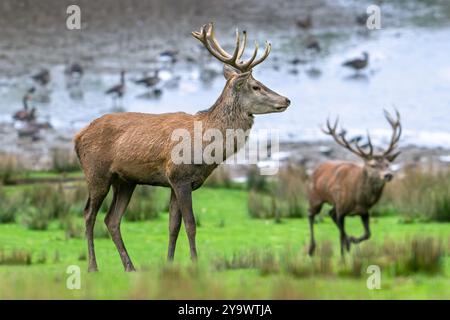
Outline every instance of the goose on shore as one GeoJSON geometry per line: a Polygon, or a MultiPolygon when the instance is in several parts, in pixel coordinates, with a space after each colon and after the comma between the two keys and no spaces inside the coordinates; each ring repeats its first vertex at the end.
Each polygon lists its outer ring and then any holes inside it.
{"type": "Polygon", "coordinates": [[[305,46],[306,48],[312,50],[316,50],[314,51],[319,52],[321,51],[321,47],[319,42],[317,38],[311,35],[306,39],[305,46]]]}
{"type": "Polygon", "coordinates": [[[48,69],[43,69],[34,75],[32,77],[33,80],[42,85],[46,85],[49,83],[51,79],[50,72],[48,69]]]}
{"type": "Polygon", "coordinates": [[[302,29],[309,29],[312,27],[313,21],[312,23],[312,18],[311,14],[308,14],[305,18],[301,19],[297,19],[296,23],[297,27],[301,28],[302,29]]]}
{"type": "Polygon", "coordinates": [[[175,63],[177,60],[177,56],[179,52],[178,50],[165,50],[159,54],[159,61],[164,62],[175,63]]]}
{"type": "Polygon", "coordinates": [[[123,69],[120,74],[120,83],[116,85],[112,86],[112,87],[105,91],[105,94],[110,94],[114,96],[116,98],[122,97],[124,95],[125,91],[125,72],[123,69]]]}
{"type": "Polygon", "coordinates": [[[31,98],[31,95],[28,91],[24,96],[22,101],[23,103],[23,108],[13,114],[13,119],[19,121],[23,121],[27,122],[34,121],[36,118],[36,108],[29,108],[28,103],[31,98]]]}
{"type": "Polygon", "coordinates": [[[66,67],[65,72],[66,76],[81,78],[84,73],[84,70],[81,64],[77,62],[74,62],[66,67]]]}
{"type": "Polygon", "coordinates": [[[159,70],[156,70],[154,75],[150,76],[146,76],[140,79],[133,81],[137,84],[143,85],[144,86],[148,88],[151,88],[155,86],[159,83],[161,79],[159,77],[159,70]]]}

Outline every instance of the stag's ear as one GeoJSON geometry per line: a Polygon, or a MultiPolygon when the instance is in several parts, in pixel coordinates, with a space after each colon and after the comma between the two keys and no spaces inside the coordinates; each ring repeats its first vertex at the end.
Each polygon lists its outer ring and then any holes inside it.
{"type": "Polygon", "coordinates": [[[247,72],[237,74],[234,78],[234,82],[233,84],[236,91],[239,91],[242,87],[244,83],[248,80],[251,75],[251,71],[247,71],[247,72]]]}
{"type": "Polygon", "coordinates": [[[387,156],[386,158],[389,162],[393,162],[396,158],[401,152],[400,150],[399,152],[397,152],[394,154],[387,156]]]}
{"type": "Polygon", "coordinates": [[[224,64],[223,69],[223,73],[226,80],[228,80],[235,76],[239,74],[237,70],[230,66],[226,64],[224,64]]]}

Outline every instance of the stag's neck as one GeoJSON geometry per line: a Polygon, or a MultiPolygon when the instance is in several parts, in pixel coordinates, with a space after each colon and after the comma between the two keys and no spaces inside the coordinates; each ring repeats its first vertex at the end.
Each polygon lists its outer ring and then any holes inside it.
{"type": "Polygon", "coordinates": [[[209,109],[200,113],[201,116],[204,123],[204,128],[218,129],[225,135],[227,129],[237,130],[241,128],[244,132],[252,128],[254,120],[253,116],[243,111],[238,97],[233,95],[230,88],[226,87],[213,106],[209,109]]]}

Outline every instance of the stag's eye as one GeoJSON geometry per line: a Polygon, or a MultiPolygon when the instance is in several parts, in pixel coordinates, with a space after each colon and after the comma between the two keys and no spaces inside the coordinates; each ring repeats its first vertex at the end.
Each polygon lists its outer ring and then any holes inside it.
{"type": "Polygon", "coordinates": [[[254,86],[251,88],[255,91],[258,91],[262,89],[258,86],[254,86]]]}

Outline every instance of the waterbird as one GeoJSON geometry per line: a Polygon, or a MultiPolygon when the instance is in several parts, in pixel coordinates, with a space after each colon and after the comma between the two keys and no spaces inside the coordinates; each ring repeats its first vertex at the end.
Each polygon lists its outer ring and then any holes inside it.
{"type": "Polygon", "coordinates": [[[178,50],[165,50],[159,54],[159,60],[162,62],[166,62],[175,63],[177,60],[178,50]]]}
{"type": "Polygon", "coordinates": [[[36,116],[36,108],[32,107],[34,108],[29,109],[28,102],[31,98],[31,94],[30,91],[29,93],[30,89],[24,96],[22,100],[23,104],[23,108],[20,110],[14,113],[13,118],[14,120],[21,121],[29,122],[35,120],[36,116]]]}
{"type": "Polygon", "coordinates": [[[363,13],[358,15],[357,15],[355,19],[355,20],[357,24],[362,26],[366,26],[369,15],[367,13],[363,13]]]}
{"type": "Polygon", "coordinates": [[[311,35],[306,39],[305,46],[306,48],[312,50],[316,50],[314,51],[319,52],[321,51],[321,47],[319,42],[317,38],[311,35]]]}
{"type": "Polygon", "coordinates": [[[67,66],[65,72],[67,76],[74,77],[82,77],[82,76],[84,72],[83,68],[81,64],[77,62],[75,62],[67,66]]]}
{"type": "Polygon", "coordinates": [[[51,78],[49,70],[44,68],[36,74],[32,76],[32,79],[42,85],[46,85],[50,82],[51,78]]]}
{"type": "Polygon", "coordinates": [[[363,58],[355,58],[344,62],[342,65],[343,66],[351,68],[357,71],[358,71],[367,67],[369,60],[369,55],[367,52],[363,52],[363,58]]]}
{"type": "Polygon", "coordinates": [[[113,86],[107,90],[106,89],[105,94],[112,94],[115,98],[121,97],[124,95],[125,91],[125,72],[123,69],[120,74],[120,83],[113,86]]]}
{"type": "Polygon", "coordinates": [[[140,79],[133,81],[137,84],[143,85],[147,87],[147,88],[151,88],[155,86],[159,83],[161,79],[159,77],[159,70],[156,70],[153,76],[146,76],[140,79]]]}
{"type": "Polygon", "coordinates": [[[311,14],[308,14],[305,18],[301,19],[297,19],[296,24],[299,28],[304,29],[308,29],[312,27],[312,18],[311,14]]]}

